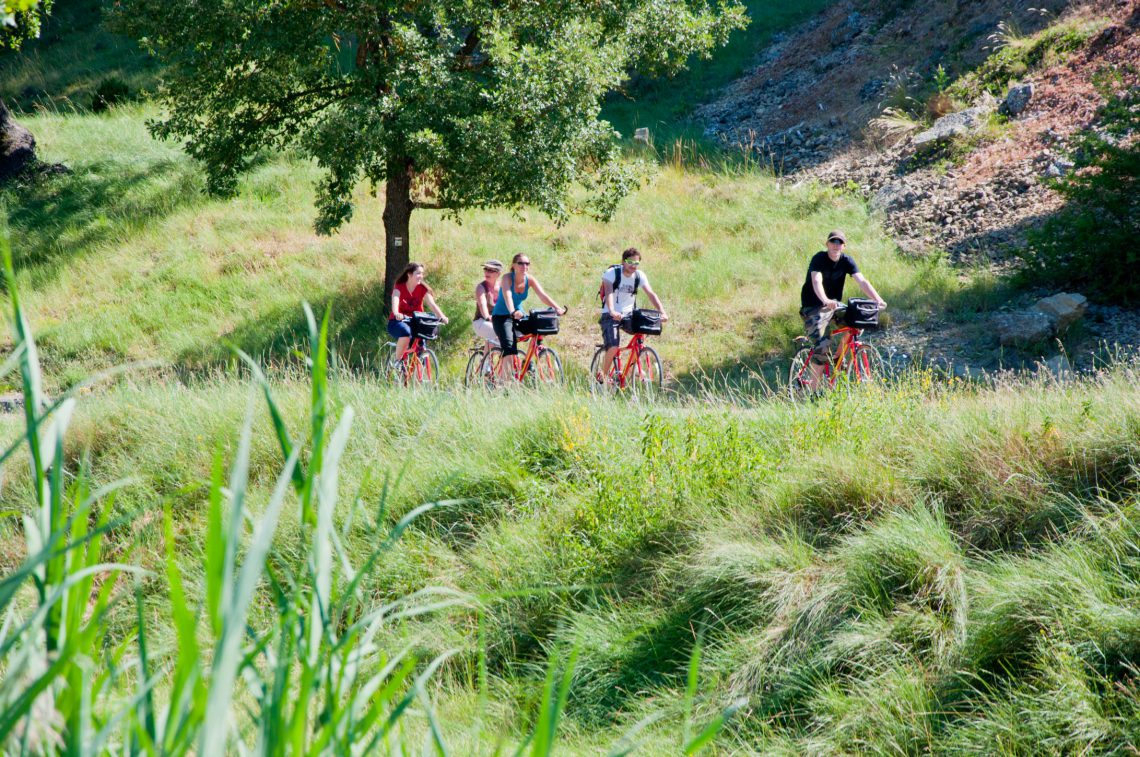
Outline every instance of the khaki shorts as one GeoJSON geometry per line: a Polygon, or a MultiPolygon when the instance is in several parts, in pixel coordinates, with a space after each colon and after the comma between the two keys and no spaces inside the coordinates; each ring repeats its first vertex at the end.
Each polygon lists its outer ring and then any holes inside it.
{"type": "Polygon", "coordinates": [[[812,359],[814,363],[822,365],[831,361],[833,354],[833,346],[830,334],[831,322],[835,311],[821,308],[801,308],[800,315],[804,322],[805,334],[813,343],[813,352],[812,359]]]}

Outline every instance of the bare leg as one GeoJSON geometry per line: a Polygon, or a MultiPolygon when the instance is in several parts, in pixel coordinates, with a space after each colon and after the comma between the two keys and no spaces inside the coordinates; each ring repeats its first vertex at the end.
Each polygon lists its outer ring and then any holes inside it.
{"type": "Polygon", "coordinates": [[[603,357],[602,364],[603,378],[604,382],[608,383],[612,381],[612,371],[614,358],[620,348],[616,346],[615,347],[607,348],[603,357]]]}
{"type": "Polygon", "coordinates": [[[401,337],[397,339],[394,356],[396,361],[401,360],[407,350],[410,341],[410,337],[401,337]]]}

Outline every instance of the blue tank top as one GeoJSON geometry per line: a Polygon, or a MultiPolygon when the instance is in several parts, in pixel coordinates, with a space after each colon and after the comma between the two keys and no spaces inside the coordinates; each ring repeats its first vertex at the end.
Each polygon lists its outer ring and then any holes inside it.
{"type": "MultiPolygon", "coordinates": [[[[514,290],[515,278],[513,270],[509,275],[510,280],[509,284],[515,310],[521,310],[521,304],[526,300],[529,293],[529,275],[524,280],[524,291],[520,293],[514,290]]],[[[507,287],[503,287],[503,293],[499,296],[491,315],[506,316],[512,315],[507,309],[505,293],[507,287]]]]}

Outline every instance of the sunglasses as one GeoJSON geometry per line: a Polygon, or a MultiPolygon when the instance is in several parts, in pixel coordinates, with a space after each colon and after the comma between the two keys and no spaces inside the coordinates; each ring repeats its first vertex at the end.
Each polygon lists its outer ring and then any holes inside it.
{"type": "Polygon", "coordinates": [[[638,267],[640,265],[640,261],[626,261],[622,263],[624,264],[623,265],[634,267],[638,267]]]}
{"type": "Polygon", "coordinates": [[[845,244],[845,242],[844,241],[837,238],[833,238],[828,240],[829,245],[830,244],[845,244]]]}
{"type": "Polygon", "coordinates": [[[499,273],[500,271],[496,269],[484,268],[483,271],[485,273],[499,273]]]}
{"type": "Polygon", "coordinates": [[[516,263],[516,265],[523,266],[528,266],[532,265],[530,261],[520,261],[516,263]]]}

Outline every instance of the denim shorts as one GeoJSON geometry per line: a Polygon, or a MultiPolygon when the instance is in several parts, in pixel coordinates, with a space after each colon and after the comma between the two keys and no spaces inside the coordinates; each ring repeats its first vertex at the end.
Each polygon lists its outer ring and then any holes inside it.
{"type": "Polygon", "coordinates": [[[394,319],[388,320],[387,331],[393,339],[408,338],[412,337],[412,333],[410,320],[399,321],[394,319]]]}

